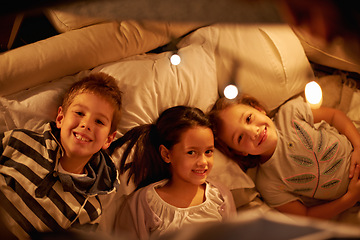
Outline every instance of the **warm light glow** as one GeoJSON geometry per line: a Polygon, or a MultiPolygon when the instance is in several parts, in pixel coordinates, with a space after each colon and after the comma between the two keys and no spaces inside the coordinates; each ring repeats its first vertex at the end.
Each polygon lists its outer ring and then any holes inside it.
{"type": "Polygon", "coordinates": [[[170,62],[174,65],[176,65],[180,64],[181,60],[180,56],[178,54],[174,53],[170,58],[170,62]]]}
{"type": "Polygon", "coordinates": [[[314,81],[312,81],[307,84],[305,88],[305,94],[307,102],[309,103],[311,108],[316,109],[320,107],[322,103],[322,91],[320,85],[314,81]]]}
{"type": "Polygon", "coordinates": [[[237,97],[238,93],[238,89],[236,85],[231,84],[227,86],[226,86],[224,90],[224,96],[229,99],[233,99],[237,97]]]}

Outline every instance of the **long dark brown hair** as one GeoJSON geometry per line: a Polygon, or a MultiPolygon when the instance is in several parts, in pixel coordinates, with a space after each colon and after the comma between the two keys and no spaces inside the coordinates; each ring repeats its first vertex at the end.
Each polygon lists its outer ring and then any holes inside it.
{"type": "Polygon", "coordinates": [[[148,124],[137,126],[126,132],[124,136],[113,142],[109,152],[111,153],[116,149],[125,145],[124,151],[120,161],[120,175],[129,170],[127,182],[128,184],[132,176],[135,187],[140,188],[163,179],[170,179],[172,175],[171,173],[170,164],[162,160],[159,149],[160,145],[164,145],[167,149],[171,150],[175,144],[179,143],[181,139],[181,135],[188,129],[197,126],[212,128],[210,122],[202,110],[194,107],[184,106],[175,106],[162,112],[156,122],[152,124],[148,124]]]}
{"type": "Polygon", "coordinates": [[[222,130],[224,124],[222,120],[219,115],[223,110],[231,106],[241,104],[248,105],[255,108],[259,110],[266,110],[258,100],[251,96],[244,94],[239,97],[235,99],[231,100],[224,97],[219,98],[215,103],[211,109],[207,114],[208,117],[212,125],[215,138],[215,147],[221,152],[233,160],[245,171],[249,168],[253,168],[258,164],[260,160],[260,156],[254,155],[250,155],[245,156],[238,154],[223,141],[218,137],[218,133],[222,130]]]}

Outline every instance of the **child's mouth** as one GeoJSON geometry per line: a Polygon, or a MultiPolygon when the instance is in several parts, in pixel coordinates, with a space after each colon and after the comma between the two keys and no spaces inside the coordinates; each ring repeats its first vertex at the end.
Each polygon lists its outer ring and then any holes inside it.
{"type": "Polygon", "coordinates": [[[258,144],[258,146],[264,142],[265,140],[266,142],[267,136],[267,127],[263,128],[265,129],[260,133],[260,140],[258,144]]]}
{"type": "Polygon", "coordinates": [[[85,142],[90,142],[91,140],[86,137],[76,133],[74,133],[75,138],[80,141],[85,142]]]}
{"type": "Polygon", "coordinates": [[[202,175],[206,173],[207,171],[207,169],[202,169],[204,170],[194,170],[192,171],[196,174],[202,175]]]}

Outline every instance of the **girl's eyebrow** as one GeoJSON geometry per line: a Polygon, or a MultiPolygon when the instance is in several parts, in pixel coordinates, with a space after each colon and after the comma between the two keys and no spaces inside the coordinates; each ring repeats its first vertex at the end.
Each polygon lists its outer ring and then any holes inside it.
{"type": "MultiPolygon", "coordinates": [[[[202,147],[196,146],[190,146],[186,148],[185,147],[186,151],[197,151],[203,149],[202,147]]],[[[214,150],[215,148],[215,146],[214,145],[210,145],[205,147],[204,148],[204,149],[209,150],[209,149],[214,150]]]]}

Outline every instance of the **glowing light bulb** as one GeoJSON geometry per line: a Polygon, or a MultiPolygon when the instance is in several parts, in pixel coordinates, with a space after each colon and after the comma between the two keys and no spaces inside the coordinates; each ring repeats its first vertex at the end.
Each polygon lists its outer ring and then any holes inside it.
{"type": "Polygon", "coordinates": [[[322,91],[320,85],[314,81],[310,81],[305,87],[305,94],[307,102],[309,103],[311,108],[316,109],[320,107],[321,106],[323,97],[322,96],[322,91]]]}
{"type": "Polygon", "coordinates": [[[229,84],[229,85],[225,87],[224,92],[224,96],[229,99],[233,99],[237,97],[238,93],[238,89],[237,86],[233,85],[234,84],[229,84]]]}
{"type": "Polygon", "coordinates": [[[174,65],[176,65],[180,64],[181,60],[180,56],[178,54],[174,53],[170,58],[170,62],[174,65]]]}

